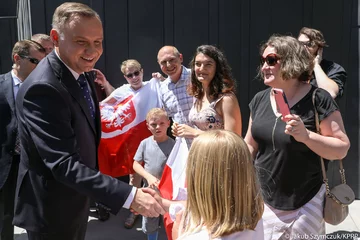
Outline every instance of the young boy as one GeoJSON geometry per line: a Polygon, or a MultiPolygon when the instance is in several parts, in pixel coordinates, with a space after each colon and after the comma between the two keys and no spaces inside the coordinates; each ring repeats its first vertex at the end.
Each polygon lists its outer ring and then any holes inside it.
{"type": "MultiPolygon", "coordinates": [[[[166,112],[166,111],[160,108],[153,108],[148,113],[146,117],[147,126],[153,136],[148,137],[141,142],[135,155],[133,167],[134,171],[144,178],[146,186],[148,186],[157,189],[165,165],[168,157],[175,143],[174,140],[167,136],[167,129],[170,125],[170,121],[166,112]],[[144,168],[142,165],[144,162],[144,168]]],[[[147,240],[157,240],[160,217],[154,218],[143,217],[142,228],[143,232],[147,235],[147,240]]]]}

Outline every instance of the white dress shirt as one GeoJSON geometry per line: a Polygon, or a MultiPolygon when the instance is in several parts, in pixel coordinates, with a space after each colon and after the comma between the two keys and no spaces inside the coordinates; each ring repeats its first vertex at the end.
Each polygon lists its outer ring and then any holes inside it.
{"type": "Polygon", "coordinates": [[[13,87],[14,99],[15,99],[17,95],[17,93],[22,83],[22,82],[15,74],[13,70],[12,69],[11,73],[13,81],[14,85],[13,83],[13,87]]]}

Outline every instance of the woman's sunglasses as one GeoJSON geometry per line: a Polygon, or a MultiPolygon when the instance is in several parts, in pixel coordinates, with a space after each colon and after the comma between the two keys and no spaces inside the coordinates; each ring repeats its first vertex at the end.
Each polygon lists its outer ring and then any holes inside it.
{"type": "Polygon", "coordinates": [[[133,78],[133,76],[137,77],[138,75],[139,77],[140,71],[134,71],[136,72],[125,75],[127,78],[133,78]]]}
{"type": "Polygon", "coordinates": [[[272,54],[268,54],[265,58],[261,56],[260,55],[260,59],[261,67],[266,62],[268,66],[274,66],[276,65],[278,60],[280,59],[279,56],[273,53],[270,53],[272,54]]]}

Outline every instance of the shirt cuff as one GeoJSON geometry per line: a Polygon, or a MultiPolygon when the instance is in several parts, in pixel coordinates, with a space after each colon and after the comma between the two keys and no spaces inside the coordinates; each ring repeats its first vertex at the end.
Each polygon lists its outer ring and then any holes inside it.
{"type": "Polygon", "coordinates": [[[133,187],[128,197],[123,206],[123,208],[130,209],[131,203],[133,202],[137,189],[136,187],[133,187]]]}

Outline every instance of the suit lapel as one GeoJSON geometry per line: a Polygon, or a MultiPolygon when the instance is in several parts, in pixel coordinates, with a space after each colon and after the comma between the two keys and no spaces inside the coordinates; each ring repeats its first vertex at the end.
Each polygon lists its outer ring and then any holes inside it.
{"type": "Polygon", "coordinates": [[[2,86],[1,87],[3,90],[9,105],[12,111],[15,115],[16,117],[15,102],[14,91],[13,84],[14,86],[13,80],[11,74],[11,72],[10,72],[5,75],[5,81],[2,82],[2,86]]]}
{"type": "MultiPolygon", "coordinates": [[[[58,78],[60,82],[67,90],[70,94],[77,102],[80,106],[84,115],[86,116],[87,121],[91,127],[96,137],[98,134],[95,127],[95,123],[90,114],[88,106],[81,91],[80,87],[77,82],[76,80],[70,71],[60,60],[53,51],[53,52],[48,55],[48,57],[50,64],[53,69],[55,74],[58,78]]],[[[96,99],[94,99],[95,103],[96,99]]]]}

